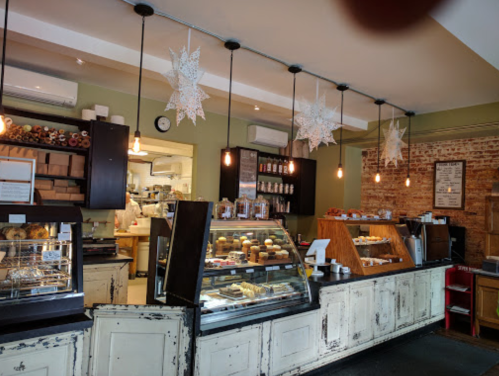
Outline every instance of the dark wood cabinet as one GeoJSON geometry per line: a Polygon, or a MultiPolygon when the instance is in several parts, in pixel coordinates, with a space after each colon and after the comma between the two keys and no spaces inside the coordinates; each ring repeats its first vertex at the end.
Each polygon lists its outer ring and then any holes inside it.
{"type": "MultiPolygon", "coordinates": [[[[286,201],[290,201],[291,210],[289,214],[302,215],[315,215],[316,175],[316,160],[301,158],[294,158],[296,172],[292,175],[281,175],[259,172],[259,164],[265,162],[267,158],[274,159],[290,159],[286,156],[262,152],[252,149],[247,149],[238,147],[231,149],[232,164],[229,166],[224,165],[225,148],[221,150],[221,166],[219,200],[225,197],[232,202],[241,196],[241,190],[240,177],[242,173],[241,162],[241,157],[244,151],[257,152],[258,156],[255,162],[256,164],[252,170],[256,171],[256,186],[259,180],[268,180],[274,182],[281,182],[284,184],[293,184],[295,192],[291,195],[282,195],[275,193],[266,193],[258,192],[256,187],[254,187],[254,197],[247,196],[253,198],[261,194],[270,201],[273,196],[282,196],[286,201]]],[[[253,189],[253,184],[247,182],[243,184],[247,192],[249,188],[253,189]]],[[[249,170],[249,165],[244,167],[249,170]]]]}
{"type": "Polygon", "coordinates": [[[129,127],[104,122],[92,121],[91,127],[92,143],[90,153],[88,172],[87,201],[86,207],[90,209],[125,209],[127,162],[127,157],[129,134],[129,127]]]}

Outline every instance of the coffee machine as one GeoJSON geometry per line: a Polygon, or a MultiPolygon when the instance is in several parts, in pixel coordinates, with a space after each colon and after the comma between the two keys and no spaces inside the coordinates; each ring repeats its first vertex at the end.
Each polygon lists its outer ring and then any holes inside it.
{"type": "Polygon", "coordinates": [[[423,261],[427,263],[429,262],[438,261],[451,258],[451,241],[449,231],[449,226],[445,224],[432,224],[426,223],[422,225],[421,235],[423,246],[423,261]]]}
{"type": "Polygon", "coordinates": [[[404,218],[403,221],[407,227],[408,231],[410,235],[405,237],[404,241],[412,259],[416,266],[421,266],[423,263],[423,249],[421,237],[421,220],[418,218],[404,218]]]}

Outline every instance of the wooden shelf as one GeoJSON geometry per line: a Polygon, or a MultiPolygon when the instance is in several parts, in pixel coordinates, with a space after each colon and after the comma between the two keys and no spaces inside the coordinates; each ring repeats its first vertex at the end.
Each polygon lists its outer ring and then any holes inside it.
{"type": "Polygon", "coordinates": [[[349,219],[343,220],[339,220],[331,218],[320,218],[320,220],[327,221],[344,223],[346,225],[395,225],[399,223],[397,221],[389,220],[355,220],[349,219]]]}
{"type": "Polygon", "coordinates": [[[266,195],[283,196],[293,196],[292,194],[288,194],[274,193],[258,191],[257,190],[257,194],[266,195]]]}
{"type": "Polygon", "coordinates": [[[472,293],[472,291],[471,290],[467,291],[461,291],[446,287],[445,288],[446,290],[454,292],[463,294],[467,294],[471,295],[472,293]]]}
{"type": "Polygon", "coordinates": [[[288,177],[292,177],[292,175],[283,175],[271,173],[263,172],[258,172],[258,175],[261,176],[265,176],[279,178],[288,177]]]}
{"type": "Polygon", "coordinates": [[[43,200],[44,205],[47,204],[59,203],[64,204],[75,204],[80,205],[86,203],[83,201],[77,201],[59,200],[43,200]]]}
{"type": "Polygon", "coordinates": [[[25,142],[21,141],[13,140],[6,138],[0,138],[0,144],[3,144],[15,146],[31,148],[36,148],[57,151],[66,152],[78,154],[85,155],[89,153],[89,149],[83,148],[64,146],[44,144],[44,143],[25,142]]]}
{"type": "Polygon", "coordinates": [[[41,113],[33,112],[28,110],[24,110],[12,107],[5,106],[4,109],[7,115],[23,117],[40,120],[62,124],[77,126],[83,129],[89,129],[91,122],[81,119],[63,116],[41,113]]]}
{"type": "Polygon", "coordinates": [[[52,175],[36,174],[35,178],[51,179],[64,180],[68,180],[83,181],[87,179],[85,178],[78,177],[60,176],[52,175]]]}

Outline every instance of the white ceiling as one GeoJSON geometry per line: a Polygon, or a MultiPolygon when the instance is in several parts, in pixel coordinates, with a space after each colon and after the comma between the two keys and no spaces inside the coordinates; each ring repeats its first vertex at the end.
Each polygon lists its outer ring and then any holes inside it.
{"type": "MultiPolygon", "coordinates": [[[[248,1],[232,0],[153,0],[152,4],[155,8],[227,38],[236,38],[242,43],[290,63],[300,64],[309,70],[356,88],[377,97],[384,98],[404,108],[424,113],[499,101],[499,71],[462,42],[433,18],[428,17],[416,28],[390,36],[369,34],[352,24],[336,0],[303,1],[299,0],[248,1]]],[[[14,65],[135,94],[137,87],[141,21],[130,5],[120,0],[44,0],[42,7],[38,0],[25,0],[10,3],[8,61],[14,65]],[[74,63],[74,57],[80,57],[88,63],[81,67],[74,63]]],[[[234,116],[276,125],[289,125],[292,88],[292,77],[285,66],[245,50],[238,50],[234,58],[234,116]],[[253,111],[254,104],[259,104],[261,111],[253,111]]],[[[176,50],[187,44],[187,27],[158,16],[146,19],[145,52],[145,77],[143,89],[144,96],[167,102],[172,90],[161,74],[169,69],[169,47],[176,50]]],[[[229,65],[229,54],[221,41],[193,30],[190,48],[201,46],[201,66],[206,72],[201,84],[212,98],[203,102],[205,110],[226,115],[229,65]]],[[[358,129],[365,128],[366,122],[377,118],[377,109],[371,100],[348,91],[345,95],[345,112],[349,117],[346,123],[358,129]]],[[[297,79],[297,98],[314,99],[316,90],[316,79],[302,72],[297,79]]],[[[339,94],[331,83],[320,82],[320,91],[327,91],[328,105],[339,105],[339,94]]],[[[390,117],[393,111],[385,105],[383,117],[390,117]]]]}

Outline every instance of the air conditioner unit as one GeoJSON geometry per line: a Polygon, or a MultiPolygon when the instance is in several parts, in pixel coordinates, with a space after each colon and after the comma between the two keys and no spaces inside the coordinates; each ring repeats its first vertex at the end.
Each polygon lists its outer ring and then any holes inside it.
{"type": "Polygon", "coordinates": [[[249,125],[247,129],[247,134],[248,142],[251,143],[266,146],[279,148],[283,148],[287,146],[288,142],[288,133],[265,127],[257,125],[249,125]]]}
{"type": "Polygon", "coordinates": [[[5,71],[4,94],[15,97],[44,103],[67,107],[75,107],[77,100],[78,83],[61,79],[17,68],[6,66],[5,71]]]}
{"type": "Polygon", "coordinates": [[[151,171],[151,175],[154,176],[177,175],[181,175],[182,169],[181,163],[173,163],[169,162],[169,157],[160,157],[162,158],[157,158],[152,161],[151,171]]]}

